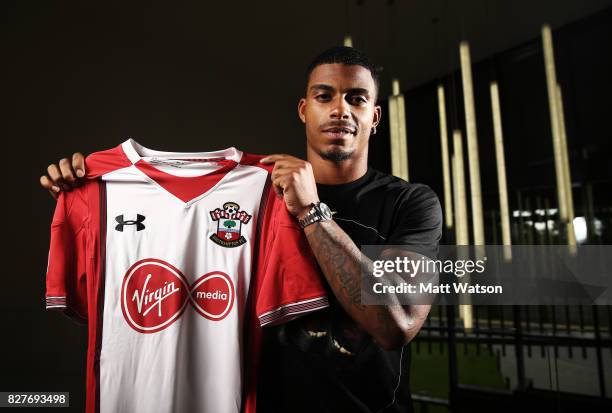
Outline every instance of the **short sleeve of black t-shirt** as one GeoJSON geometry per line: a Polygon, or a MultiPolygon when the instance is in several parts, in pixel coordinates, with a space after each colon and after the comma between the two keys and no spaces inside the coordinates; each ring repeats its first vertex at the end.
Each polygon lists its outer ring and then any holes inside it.
{"type": "MultiPolygon", "coordinates": [[[[329,308],[278,327],[264,329],[264,352],[258,397],[258,412],[352,412],[357,413],[392,412],[412,412],[409,381],[410,357],[409,345],[397,350],[385,351],[352,321],[336,301],[332,299],[329,308]]],[[[339,185],[317,185],[319,198],[335,211],[334,220],[349,236],[358,247],[365,245],[407,245],[412,250],[433,259],[437,258],[438,246],[442,231],[442,214],[437,195],[426,185],[407,182],[388,174],[369,168],[365,175],[353,182],[339,185]]]]}
{"type": "Polygon", "coordinates": [[[426,185],[417,184],[409,185],[401,195],[398,208],[399,212],[396,218],[396,223],[384,244],[391,245],[399,245],[412,247],[408,249],[422,254],[432,259],[437,258],[442,224],[442,210],[437,195],[426,185]]]}

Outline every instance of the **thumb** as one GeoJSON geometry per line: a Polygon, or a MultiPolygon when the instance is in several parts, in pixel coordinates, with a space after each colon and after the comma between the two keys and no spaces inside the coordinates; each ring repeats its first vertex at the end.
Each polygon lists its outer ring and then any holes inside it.
{"type": "Polygon", "coordinates": [[[86,173],[85,166],[85,158],[83,154],[79,152],[73,154],[72,159],[72,165],[78,177],[80,178],[84,177],[86,173]]]}

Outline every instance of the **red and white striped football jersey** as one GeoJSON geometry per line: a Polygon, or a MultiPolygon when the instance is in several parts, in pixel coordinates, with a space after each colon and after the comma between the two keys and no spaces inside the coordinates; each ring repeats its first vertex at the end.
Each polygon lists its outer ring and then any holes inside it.
{"type": "Polygon", "coordinates": [[[51,240],[46,281],[47,308],[63,310],[65,314],[88,323],[87,392],[87,412],[234,412],[255,410],[256,375],[261,345],[261,326],[279,323],[327,306],[326,292],[313,255],[303,233],[271,186],[270,177],[271,167],[259,163],[261,157],[230,148],[215,152],[177,153],[149,150],[130,139],[116,148],[92,154],[86,160],[87,176],[84,185],[60,195],[51,226],[51,240]]]}

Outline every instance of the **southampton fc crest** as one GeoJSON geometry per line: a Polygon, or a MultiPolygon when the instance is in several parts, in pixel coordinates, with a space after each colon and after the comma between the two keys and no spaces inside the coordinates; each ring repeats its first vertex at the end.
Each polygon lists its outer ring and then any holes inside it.
{"type": "Polygon", "coordinates": [[[241,228],[243,224],[247,224],[252,217],[244,211],[240,211],[240,206],[234,202],[227,202],[223,204],[223,209],[217,208],[210,212],[212,220],[217,222],[217,229],[216,233],[211,235],[210,239],[214,242],[224,247],[236,247],[246,243],[246,239],[241,234],[241,228]]]}

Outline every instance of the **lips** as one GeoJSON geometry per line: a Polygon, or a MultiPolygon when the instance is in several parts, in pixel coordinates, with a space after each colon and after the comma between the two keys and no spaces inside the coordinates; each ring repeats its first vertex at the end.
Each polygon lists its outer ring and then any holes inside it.
{"type": "Polygon", "coordinates": [[[325,133],[338,134],[342,135],[347,134],[355,134],[355,130],[347,127],[336,127],[332,128],[329,128],[324,130],[325,133]]]}
{"type": "Polygon", "coordinates": [[[351,138],[356,135],[356,129],[348,127],[342,126],[337,126],[329,128],[323,130],[323,134],[327,137],[332,141],[338,141],[338,143],[345,141],[351,138]]]}

